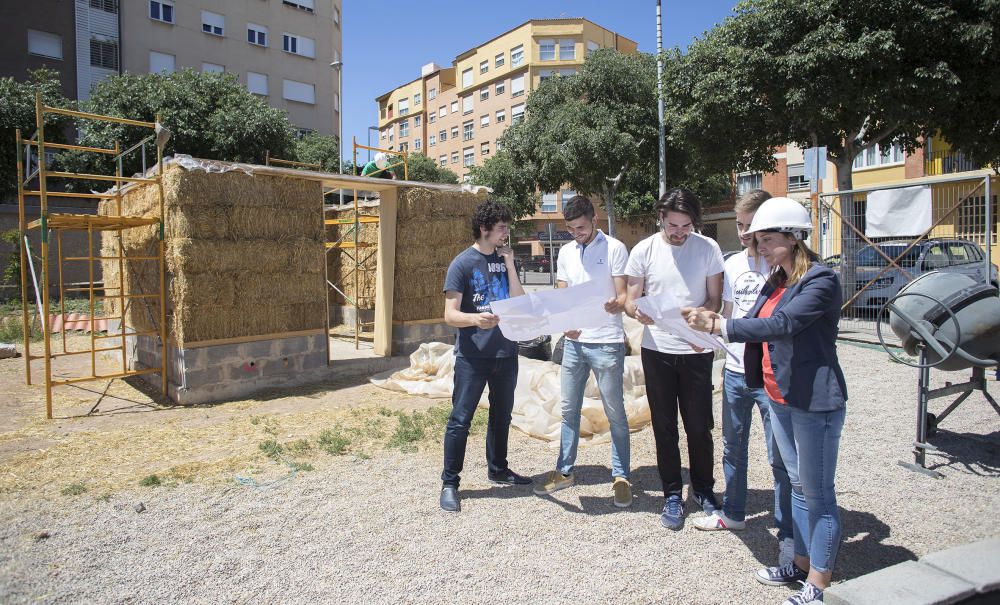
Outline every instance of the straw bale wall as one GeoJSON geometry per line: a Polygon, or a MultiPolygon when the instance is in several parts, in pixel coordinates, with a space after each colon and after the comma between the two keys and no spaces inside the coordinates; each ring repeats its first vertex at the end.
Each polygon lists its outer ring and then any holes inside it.
{"type": "MultiPolygon", "coordinates": [[[[361,224],[358,234],[358,242],[372,246],[358,249],[356,253],[354,249],[332,249],[327,252],[327,278],[354,301],[360,309],[373,310],[376,287],[377,247],[379,236],[379,223],[361,224]],[[360,265],[359,286],[356,292],[354,270],[360,265]]],[[[354,242],[353,225],[326,225],[327,242],[354,242]]],[[[343,209],[326,209],[326,219],[352,220],[354,216],[353,205],[343,209]]],[[[331,290],[330,305],[351,305],[340,293],[331,290]]],[[[379,216],[379,208],[375,206],[359,207],[359,216],[379,216]]]]}
{"type": "Polygon", "coordinates": [[[446,273],[451,260],[461,251],[471,245],[470,219],[476,205],[485,199],[484,195],[455,191],[447,191],[417,188],[401,188],[398,194],[393,315],[394,321],[413,321],[443,318],[444,300],[442,289],[446,273]]]}
{"type": "MultiPolygon", "coordinates": [[[[201,341],[263,335],[324,328],[326,314],[325,285],[323,279],[324,240],[321,184],[293,178],[245,174],[240,171],[212,173],[169,165],[163,179],[166,220],[166,259],[168,275],[168,329],[178,346],[201,341]]],[[[123,197],[123,213],[135,216],[160,216],[156,186],[147,185],[130,188],[123,197]]],[[[149,293],[159,290],[156,262],[132,262],[126,269],[126,292],[149,293]]],[[[125,230],[121,240],[129,256],[155,254],[158,246],[157,226],[125,230]]],[[[159,321],[158,309],[134,298],[125,313],[127,323],[140,331],[151,330],[159,321]]],[[[104,278],[111,295],[121,280],[117,261],[103,261],[104,278]]],[[[119,248],[118,234],[105,232],[101,248],[110,256],[119,248]]],[[[109,315],[120,315],[115,299],[110,300],[109,315]]],[[[112,201],[101,202],[101,214],[110,213],[112,201]]]]}

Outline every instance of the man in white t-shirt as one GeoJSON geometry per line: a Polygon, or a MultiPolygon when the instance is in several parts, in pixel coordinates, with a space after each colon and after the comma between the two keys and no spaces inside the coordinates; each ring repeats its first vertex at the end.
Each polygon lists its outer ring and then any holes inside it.
{"type": "MultiPolygon", "coordinates": [[[[779,543],[779,567],[792,561],[793,547],[791,512],[791,489],[788,474],[772,437],[769,413],[770,400],[764,388],[747,388],[743,365],[743,343],[732,343],[729,349],[738,351],[739,356],[728,355],[725,368],[722,412],[723,434],[723,469],[726,485],[722,508],[711,515],[693,521],[697,528],[707,530],[743,530],[745,526],[749,438],[754,408],[758,408],[762,421],[769,460],[774,476],[774,514],[779,543]]],[[[753,242],[753,235],[745,233],[760,205],[771,197],[770,193],[757,189],[745,193],[736,201],[735,208],[737,232],[744,249],[725,261],[722,315],[727,318],[742,318],[753,307],[770,271],[767,262],[757,254],[753,242]]]]}
{"type": "Polygon", "coordinates": [[[586,383],[593,370],[609,422],[612,441],[611,452],[611,468],[613,480],[613,504],[623,509],[632,503],[631,486],[629,482],[630,444],[629,428],[623,400],[624,351],[624,331],[621,315],[626,299],[626,269],[628,254],[625,245],[617,239],[606,235],[598,229],[594,208],[588,197],[576,196],[564,203],[563,212],[567,228],[575,240],[561,247],[557,263],[557,284],[560,288],[577,285],[594,280],[607,280],[616,294],[604,303],[604,310],[610,315],[601,327],[566,331],[561,369],[562,416],[560,450],[555,470],[550,472],[536,485],[534,492],[539,495],[547,495],[575,484],[574,467],[579,439],[581,411],[586,383]]]}
{"type": "Polygon", "coordinates": [[[723,285],[723,258],[717,242],[694,232],[700,227],[701,205],[695,194],[683,189],[672,189],[664,194],[655,207],[662,230],[638,243],[631,252],[626,272],[628,276],[627,313],[645,325],[641,356],[657,454],[657,463],[665,498],[660,522],[669,529],[678,530],[683,526],[683,510],[681,464],[678,442],[678,410],[682,418],[687,439],[691,485],[688,495],[709,515],[718,508],[714,493],[714,460],[712,398],[712,375],[713,353],[697,351],[685,341],[654,325],[653,320],[638,309],[635,301],[644,295],[655,296],[669,291],[683,306],[697,305],[720,310],[723,285]]]}

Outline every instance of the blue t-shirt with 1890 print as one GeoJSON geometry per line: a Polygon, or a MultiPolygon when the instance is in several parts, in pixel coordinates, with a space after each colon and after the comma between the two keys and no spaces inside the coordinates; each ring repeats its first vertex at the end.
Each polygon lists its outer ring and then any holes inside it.
{"type": "MultiPolygon", "coordinates": [[[[465,313],[474,313],[491,312],[490,303],[497,300],[503,300],[510,297],[509,280],[503,258],[495,252],[487,255],[480,252],[473,247],[469,247],[454,258],[449,267],[444,285],[444,291],[454,291],[462,294],[460,310],[465,313]]],[[[486,331],[476,326],[458,328],[455,349],[456,356],[488,358],[509,357],[517,356],[518,351],[517,343],[505,338],[497,326],[486,331]]]]}

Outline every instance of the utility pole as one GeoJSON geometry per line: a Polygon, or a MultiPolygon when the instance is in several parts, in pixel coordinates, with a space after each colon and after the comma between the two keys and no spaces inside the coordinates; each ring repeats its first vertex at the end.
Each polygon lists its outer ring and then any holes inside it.
{"type": "Polygon", "coordinates": [[[659,197],[662,197],[666,192],[666,179],[665,170],[666,166],[665,155],[665,133],[663,85],[662,83],[663,73],[661,0],[657,0],[656,4],[657,44],[657,80],[658,102],[659,136],[659,197]]]}

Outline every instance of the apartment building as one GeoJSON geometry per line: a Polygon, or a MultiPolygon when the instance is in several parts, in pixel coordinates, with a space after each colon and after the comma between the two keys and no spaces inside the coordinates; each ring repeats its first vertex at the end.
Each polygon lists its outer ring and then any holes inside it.
{"type": "MultiPolygon", "coordinates": [[[[462,181],[468,180],[470,167],[480,164],[497,151],[498,139],[505,129],[524,117],[526,97],[546,79],[558,75],[573,75],[581,68],[587,55],[598,48],[611,48],[630,53],[637,52],[637,43],[582,18],[530,20],[476,47],[461,53],[446,68],[431,62],[424,66],[419,77],[378,97],[379,148],[422,153],[457,174],[462,181]]],[[[565,188],[561,191],[543,193],[537,212],[524,221],[516,242],[518,254],[548,254],[547,224],[556,223],[555,247],[568,241],[561,215],[562,202],[576,194],[565,188]]],[[[646,228],[619,224],[619,235],[630,245],[648,233],[646,228]]],[[[607,216],[599,210],[601,221],[607,216]]]]}
{"type": "Polygon", "coordinates": [[[131,0],[121,3],[122,53],[122,70],[137,73],[171,72],[185,67],[202,71],[234,73],[251,92],[265,98],[271,106],[287,111],[290,122],[302,132],[336,134],[341,103],[336,70],[329,64],[342,58],[342,0],[258,0],[254,2],[218,0],[131,0]]]}

